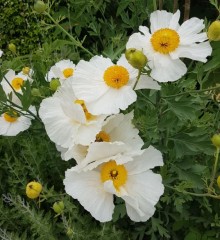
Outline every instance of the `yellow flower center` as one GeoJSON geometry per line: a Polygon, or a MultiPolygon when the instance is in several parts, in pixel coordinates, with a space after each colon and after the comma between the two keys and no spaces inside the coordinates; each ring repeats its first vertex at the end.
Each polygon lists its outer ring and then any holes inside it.
{"type": "Polygon", "coordinates": [[[82,108],[85,114],[87,120],[89,121],[95,118],[94,117],[91,113],[89,113],[84,102],[84,100],[75,100],[74,104],[75,103],[81,105],[82,108]]]}
{"type": "Polygon", "coordinates": [[[22,69],[22,73],[26,75],[28,75],[30,71],[30,68],[29,67],[25,67],[22,69]]]}
{"type": "Polygon", "coordinates": [[[8,113],[10,112],[3,113],[5,114],[3,116],[6,121],[12,123],[16,121],[17,121],[18,117],[18,113],[14,111],[12,112],[8,113]]]}
{"type": "Polygon", "coordinates": [[[118,89],[127,84],[129,80],[129,74],[127,70],[127,69],[122,66],[119,66],[116,65],[109,67],[105,70],[104,75],[103,77],[106,84],[111,87],[114,88],[118,89]]]}
{"type": "Polygon", "coordinates": [[[119,187],[125,184],[127,180],[127,171],[124,165],[117,165],[115,161],[113,160],[111,160],[103,165],[101,169],[101,181],[104,182],[110,180],[112,180],[115,188],[119,191],[119,187]]]}
{"type": "Polygon", "coordinates": [[[24,81],[22,78],[18,77],[17,77],[13,79],[11,83],[12,87],[16,90],[20,90],[22,85],[23,85],[24,81]]]}
{"type": "Polygon", "coordinates": [[[179,45],[180,39],[178,33],[174,30],[168,28],[165,28],[158,30],[155,32],[153,34],[151,38],[151,42],[154,50],[160,53],[164,54],[168,54],[176,49],[179,45]]]}
{"type": "Polygon", "coordinates": [[[65,78],[71,77],[73,74],[74,70],[71,68],[67,68],[63,70],[63,75],[64,73],[65,78]]]}
{"type": "Polygon", "coordinates": [[[100,131],[96,136],[96,140],[94,141],[99,142],[110,142],[110,138],[109,134],[108,134],[104,131],[100,131]]]}

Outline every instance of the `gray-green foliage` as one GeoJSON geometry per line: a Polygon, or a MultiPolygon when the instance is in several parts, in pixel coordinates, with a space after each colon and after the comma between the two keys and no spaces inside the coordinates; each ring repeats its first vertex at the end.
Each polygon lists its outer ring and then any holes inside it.
{"type": "MultiPolygon", "coordinates": [[[[188,72],[182,79],[174,83],[167,83],[161,84],[161,91],[143,90],[138,90],[138,100],[129,109],[134,108],[135,112],[134,124],[138,128],[146,146],[153,145],[163,153],[164,166],[155,170],[162,175],[166,191],[157,205],[155,215],[145,223],[134,223],[126,215],[124,203],[119,199],[115,199],[116,207],[112,222],[104,224],[97,222],[83,208],[78,202],[65,194],[63,183],[64,171],[74,165],[74,161],[66,162],[61,160],[55,146],[48,138],[43,125],[38,119],[34,120],[31,128],[15,137],[0,137],[0,191],[2,198],[0,205],[0,238],[5,239],[37,239],[41,240],[50,239],[104,239],[133,240],[152,239],[192,240],[197,239],[207,240],[218,239],[220,222],[218,200],[205,197],[198,197],[188,194],[188,192],[199,194],[206,192],[209,183],[213,165],[215,148],[211,144],[210,137],[220,128],[219,105],[212,96],[215,92],[202,90],[207,88],[214,87],[218,80],[220,65],[220,43],[212,44],[214,50],[212,59],[206,64],[187,62],[189,67],[188,72]],[[25,194],[26,184],[33,180],[40,181],[43,186],[42,202],[28,199],[25,194]],[[60,200],[64,202],[65,208],[62,215],[55,217],[56,213],[52,209],[53,203],[60,200]]],[[[103,0],[97,1],[71,0],[63,3],[52,16],[57,19],[64,16],[60,24],[77,39],[83,40],[83,46],[95,54],[102,54],[116,60],[124,50],[129,35],[138,30],[139,25],[148,23],[149,14],[153,9],[152,1],[130,1],[126,0],[118,1],[103,0]]],[[[31,89],[27,87],[24,91],[26,98],[22,100],[27,109],[30,104],[39,105],[42,97],[46,97],[52,94],[47,83],[44,79],[46,73],[53,64],[61,59],[68,58],[76,63],[82,58],[89,59],[88,55],[72,44],[71,40],[56,28],[38,24],[42,17],[34,15],[37,23],[34,27],[42,33],[42,29],[50,31],[53,36],[47,41],[28,50],[36,49],[32,54],[10,58],[2,63],[0,74],[1,78],[10,67],[19,72],[25,65],[34,68],[34,81],[31,87],[40,89],[41,97],[30,96],[31,89]]],[[[24,47],[26,43],[30,44],[30,39],[19,49],[20,53],[27,53],[24,47]]],[[[172,1],[166,1],[165,8],[172,9],[172,1]]],[[[4,101],[5,97],[0,87],[0,101],[4,101]]],[[[4,45],[11,40],[3,34],[4,45]]],[[[216,194],[220,193],[215,184],[216,194]]],[[[11,2],[6,0],[5,6],[11,2]]],[[[33,11],[28,7],[28,11],[33,11]]]]}

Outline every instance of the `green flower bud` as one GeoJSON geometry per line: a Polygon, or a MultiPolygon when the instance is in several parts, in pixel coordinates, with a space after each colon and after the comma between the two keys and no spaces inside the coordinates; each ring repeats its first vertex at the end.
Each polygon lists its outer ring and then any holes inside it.
{"type": "Polygon", "coordinates": [[[16,48],[15,44],[11,43],[8,45],[9,50],[13,53],[16,54],[16,48]]]}
{"type": "Polygon", "coordinates": [[[37,1],[34,5],[34,10],[38,13],[42,13],[46,10],[47,6],[43,1],[37,1]]]}
{"type": "Polygon", "coordinates": [[[55,202],[53,205],[53,210],[56,212],[54,213],[61,214],[62,213],[64,209],[64,205],[63,201],[58,201],[60,202],[55,202]]]}
{"type": "Polygon", "coordinates": [[[134,68],[138,69],[142,69],[145,66],[147,62],[147,58],[143,53],[143,52],[134,48],[130,48],[126,50],[125,55],[126,58],[130,65],[131,64],[134,68]]]}
{"type": "Polygon", "coordinates": [[[220,134],[214,134],[212,138],[211,139],[212,142],[214,146],[217,146],[215,147],[220,148],[220,134]]]}
{"type": "Polygon", "coordinates": [[[32,96],[41,96],[40,90],[37,88],[32,88],[31,91],[32,96]]]}
{"type": "Polygon", "coordinates": [[[59,86],[61,85],[59,79],[52,79],[50,83],[50,87],[52,91],[56,91],[59,86]]]}
{"type": "Polygon", "coordinates": [[[207,34],[210,41],[220,41],[220,21],[217,20],[217,21],[212,22],[208,29],[208,30],[207,34]]]}
{"type": "Polygon", "coordinates": [[[74,232],[73,231],[71,228],[68,228],[66,233],[70,238],[72,236],[74,232]]]}

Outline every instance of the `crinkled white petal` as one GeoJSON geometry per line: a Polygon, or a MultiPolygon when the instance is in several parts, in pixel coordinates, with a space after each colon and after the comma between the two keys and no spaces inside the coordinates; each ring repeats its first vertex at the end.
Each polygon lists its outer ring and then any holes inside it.
{"type": "MultiPolygon", "coordinates": [[[[147,37],[143,35],[140,33],[135,33],[130,36],[126,45],[126,49],[133,48],[135,48],[142,51],[142,50],[146,49],[146,44],[149,40],[150,35],[147,37]]],[[[145,27],[141,26],[138,28],[140,29],[140,27],[142,27],[141,29],[145,27]]]]}
{"type": "Polygon", "coordinates": [[[82,99],[86,102],[90,102],[102,97],[108,90],[109,88],[105,83],[103,79],[104,70],[102,69],[107,65],[105,61],[102,62],[104,63],[100,63],[100,67],[98,69],[96,60],[89,62],[87,62],[83,60],[81,60],[78,64],[74,76],[73,87],[75,94],[78,99],[82,99]]]}
{"type": "Polygon", "coordinates": [[[176,14],[174,18],[173,16],[174,14],[173,14],[163,10],[161,11],[158,10],[151,13],[150,18],[151,25],[150,30],[151,28],[151,33],[153,33],[158,30],[162,28],[169,28],[171,24],[171,26],[175,26],[176,23],[176,26],[179,20],[179,15],[178,11],[175,13],[176,14]]]}
{"type": "Polygon", "coordinates": [[[64,184],[65,186],[65,191],[71,196],[75,199],[77,199],[84,208],[91,213],[92,216],[97,220],[101,222],[106,222],[111,220],[114,208],[113,199],[113,195],[109,193],[104,191],[103,185],[101,181],[100,173],[95,171],[84,172],[78,173],[73,171],[67,170],[65,174],[64,184]]]}
{"type": "Polygon", "coordinates": [[[159,200],[160,196],[164,193],[164,187],[162,181],[161,175],[153,173],[151,170],[134,175],[129,175],[125,187],[126,191],[128,195],[121,196],[125,201],[126,205],[127,213],[131,220],[138,222],[142,221],[147,221],[151,217],[152,217],[155,211],[155,207],[154,207],[159,200]]]}
{"type": "Polygon", "coordinates": [[[133,161],[126,163],[126,168],[128,171],[130,176],[131,175],[138,174],[153,168],[157,166],[163,166],[163,160],[161,152],[153,147],[154,146],[150,146],[146,149],[144,149],[144,152],[139,156],[135,156],[133,161]]]}
{"type": "Polygon", "coordinates": [[[161,86],[155,81],[150,77],[146,75],[141,75],[141,76],[135,88],[135,90],[145,89],[149,89],[160,90],[161,88],[161,86]]]}
{"type": "Polygon", "coordinates": [[[134,112],[133,111],[129,113],[124,115],[125,114],[120,114],[114,115],[110,117],[107,119],[105,124],[102,128],[102,130],[109,134],[111,143],[112,142],[116,141],[120,141],[124,143],[132,149],[141,149],[141,148],[144,144],[143,140],[142,140],[138,134],[139,132],[137,128],[136,129],[132,122],[134,116],[134,112]]]}
{"type": "Polygon", "coordinates": [[[91,170],[95,168],[101,164],[105,162],[107,162],[111,160],[115,160],[122,156],[122,154],[126,152],[128,148],[125,143],[119,142],[112,142],[114,143],[108,142],[95,142],[91,144],[90,144],[86,158],[81,161],[74,169],[78,171],[82,171],[80,170],[86,171],[91,170]]]}
{"type": "Polygon", "coordinates": [[[194,17],[186,21],[179,27],[178,31],[177,31],[180,37],[180,44],[182,45],[189,44],[197,42],[201,42],[207,39],[207,35],[205,34],[197,34],[200,32],[205,28],[205,26],[202,19],[199,19],[194,17]]]}
{"type": "Polygon", "coordinates": [[[92,102],[86,102],[86,104],[88,111],[95,115],[104,114],[110,115],[111,114],[116,114],[120,112],[120,110],[125,110],[131,104],[136,101],[137,97],[137,96],[134,90],[129,86],[124,86],[118,89],[113,88],[109,88],[104,95],[92,102]]]}
{"type": "Polygon", "coordinates": [[[187,69],[185,65],[181,60],[177,59],[173,60],[169,55],[159,54],[160,53],[155,53],[154,56],[154,60],[150,62],[149,61],[149,66],[152,70],[150,76],[151,74],[151,77],[159,82],[169,82],[175,81],[181,78],[187,71],[187,69]]]}
{"type": "Polygon", "coordinates": [[[183,46],[179,46],[174,52],[170,53],[171,58],[173,59],[177,59],[183,57],[199,61],[204,62],[208,61],[207,60],[206,58],[211,55],[212,49],[209,42],[203,42],[203,43],[187,45],[183,46]]]}

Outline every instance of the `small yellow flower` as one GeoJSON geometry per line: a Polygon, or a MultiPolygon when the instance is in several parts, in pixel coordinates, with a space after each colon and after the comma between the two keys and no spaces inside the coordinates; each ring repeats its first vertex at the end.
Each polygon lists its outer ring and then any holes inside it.
{"type": "Polygon", "coordinates": [[[26,187],[26,193],[27,197],[33,199],[38,198],[42,190],[42,185],[40,183],[33,181],[31,182],[29,182],[26,187]]]}
{"type": "Polygon", "coordinates": [[[220,189],[220,176],[218,176],[217,180],[217,184],[220,189]]]}

